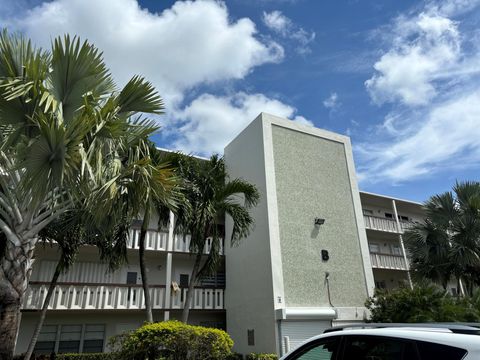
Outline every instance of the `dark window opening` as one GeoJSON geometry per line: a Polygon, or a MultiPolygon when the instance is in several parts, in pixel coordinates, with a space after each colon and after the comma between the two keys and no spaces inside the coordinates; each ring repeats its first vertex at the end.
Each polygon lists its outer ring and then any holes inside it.
{"type": "Polygon", "coordinates": [[[254,346],[255,344],[255,340],[254,329],[248,329],[247,332],[247,336],[248,346],[254,346]]]}

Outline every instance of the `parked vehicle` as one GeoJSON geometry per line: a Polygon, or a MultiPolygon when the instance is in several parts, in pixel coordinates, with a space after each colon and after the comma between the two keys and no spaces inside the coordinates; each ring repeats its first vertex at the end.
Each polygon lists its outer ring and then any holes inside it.
{"type": "Polygon", "coordinates": [[[326,330],[324,334],[311,338],[294,350],[282,357],[281,360],[444,360],[467,360],[480,359],[480,327],[472,324],[467,325],[451,324],[363,324],[345,327],[338,327],[326,330]]]}

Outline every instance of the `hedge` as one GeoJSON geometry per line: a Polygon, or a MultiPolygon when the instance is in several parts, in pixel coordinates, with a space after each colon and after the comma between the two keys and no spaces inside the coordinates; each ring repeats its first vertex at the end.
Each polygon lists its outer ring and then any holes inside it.
{"type": "MultiPolygon", "coordinates": [[[[38,355],[32,354],[31,360],[48,360],[52,359],[59,360],[116,360],[117,358],[114,353],[68,353],[66,354],[54,354],[54,357],[50,354],[38,355]]],[[[24,354],[14,356],[13,360],[23,360],[25,355],[24,354]]]]}
{"type": "Polygon", "coordinates": [[[226,360],[232,353],[233,341],[225,331],[217,329],[189,325],[176,321],[166,321],[168,322],[149,323],[129,333],[118,336],[111,341],[120,359],[130,360],[131,359],[141,360],[146,359],[156,359],[160,357],[170,360],[195,360],[199,359],[212,360],[226,360]]]}
{"type": "Polygon", "coordinates": [[[76,353],[70,353],[72,354],[66,353],[68,354],[57,354],[55,358],[55,360],[116,360],[116,354],[112,353],[80,353],[82,354],[76,353]]]}
{"type": "Polygon", "coordinates": [[[278,358],[279,357],[275,354],[257,353],[252,353],[248,355],[247,354],[246,360],[277,360],[278,358]]]}

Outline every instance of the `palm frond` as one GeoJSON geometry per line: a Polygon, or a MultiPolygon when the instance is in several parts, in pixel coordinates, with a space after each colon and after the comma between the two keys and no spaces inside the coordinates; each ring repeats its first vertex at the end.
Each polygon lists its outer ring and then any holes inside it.
{"type": "Polygon", "coordinates": [[[163,101],[156,91],[151,83],[139,76],[134,76],[125,86],[121,91],[116,100],[117,105],[119,108],[119,114],[126,113],[128,114],[140,112],[145,113],[162,114],[164,108],[163,101]]]}

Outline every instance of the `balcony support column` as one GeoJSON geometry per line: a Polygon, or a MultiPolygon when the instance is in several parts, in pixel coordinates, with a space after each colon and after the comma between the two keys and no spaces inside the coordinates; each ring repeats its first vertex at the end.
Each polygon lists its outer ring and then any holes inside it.
{"type": "Polygon", "coordinates": [[[165,307],[164,316],[164,320],[167,321],[169,320],[170,311],[168,309],[172,308],[171,299],[171,293],[172,271],[172,252],[174,249],[174,241],[175,237],[174,230],[175,217],[172,211],[170,211],[170,215],[168,229],[168,235],[166,247],[167,252],[166,265],[165,273],[166,273],[164,299],[164,309],[165,307]]]}
{"type": "Polygon", "coordinates": [[[399,240],[404,259],[406,268],[407,270],[407,276],[410,288],[413,289],[413,285],[410,272],[409,264],[404,245],[403,239],[401,233],[402,233],[402,229],[399,218],[395,200],[392,200],[392,205],[398,231],[400,233],[399,238],[399,240]]]}

